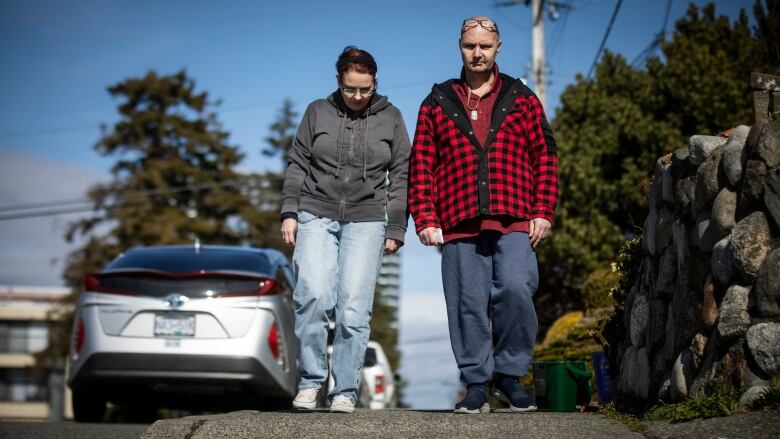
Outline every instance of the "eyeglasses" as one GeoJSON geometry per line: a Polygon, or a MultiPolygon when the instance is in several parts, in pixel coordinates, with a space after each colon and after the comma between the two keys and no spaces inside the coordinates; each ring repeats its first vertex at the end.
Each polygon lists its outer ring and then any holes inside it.
{"type": "Polygon", "coordinates": [[[465,19],[463,23],[461,30],[461,35],[465,32],[478,26],[481,26],[482,28],[491,32],[499,33],[498,27],[496,23],[489,19],[465,19]]]}
{"type": "Polygon", "coordinates": [[[362,97],[368,97],[372,96],[375,90],[374,86],[367,88],[349,88],[341,86],[342,92],[347,96],[351,98],[356,96],[359,92],[362,97]]]}

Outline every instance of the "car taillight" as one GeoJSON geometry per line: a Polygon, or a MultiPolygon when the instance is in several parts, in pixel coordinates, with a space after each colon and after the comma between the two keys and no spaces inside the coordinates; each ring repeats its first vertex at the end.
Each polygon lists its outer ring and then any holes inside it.
{"type": "Polygon", "coordinates": [[[89,274],[85,276],[84,282],[86,290],[91,292],[106,293],[130,296],[135,296],[138,294],[133,291],[122,290],[110,287],[102,284],[100,279],[97,274],[89,274]]]}
{"type": "Polygon", "coordinates": [[[276,360],[279,365],[284,368],[285,364],[284,351],[284,345],[279,333],[279,329],[277,323],[273,322],[270,329],[268,337],[268,345],[271,352],[273,356],[276,360]]]}
{"type": "Polygon", "coordinates": [[[76,330],[75,339],[75,345],[74,347],[76,354],[79,354],[82,349],[85,337],[85,326],[82,318],[80,316],[76,330]]]}
{"type": "Polygon", "coordinates": [[[383,375],[377,375],[375,378],[375,394],[380,394],[385,392],[384,377],[383,375]]]}
{"type": "Polygon", "coordinates": [[[280,355],[277,325],[274,323],[271,327],[268,338],[268,342],[271,352],[274,357],[278,359],[280,355]]]}
{"type": "Polygon", "coordinates": [[[283,289],[280,283],[272,279],[268,279],[259,283],[258,288],[258,295],[271,295],[280,294],[283,290],[283,289]]]}
{"type": "Polygon", "coordinates": [[[285,290],[280,283],[272,279],[265,279],[257,282],[257,288],[253,290],[234,292],[224,292],[219,294],[218,297],[228,297],[251,296],[264,296],[280,294],[285,290]]]}
{"type": "Polygon", "coordinates": [[[85,281],[84,281],[86,289],[92,291],[98,292],[101,289],[99,280],[97,276],[93,274],[89,274],[85,276],[85,281]]]}

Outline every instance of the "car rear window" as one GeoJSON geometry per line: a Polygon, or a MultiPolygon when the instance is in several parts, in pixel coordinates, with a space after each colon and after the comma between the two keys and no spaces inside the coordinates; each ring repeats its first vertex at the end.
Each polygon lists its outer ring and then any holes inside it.
{"type": "Polygon", "coordinates": [[[240,250],[218,249],[202,249],[198,252],[193,248],[184,248],[162,249],[142,249],[132,250],[118,257],[107,266],[105,270],[126,269],[148,269],[174,273],[191,273],[203,270],[210,271],[243,271],[269,275],[272,269],[271,264],[267,256],[261,253],[240,250]]]}
{"type": "Polygon", "coordinates": [[[259,290],[259,280],[249,279],[240,279],[213,277],[174,278],[165,278],[153,276],[135,275],[100,275],[100,287],[110,292],[138,294],[142,296],[161,297],[173,294],[180,294],[192,298],[202,298],[217,297],[224,294],[253,292],[259,290]]]}
{"type": "Polygon", "coordinates": [[[376,365],[377,363],[377,359],[375,350],[372,348],[368,347],[365,354],[364,365],[364,367],[372,367],[376,365]]]}

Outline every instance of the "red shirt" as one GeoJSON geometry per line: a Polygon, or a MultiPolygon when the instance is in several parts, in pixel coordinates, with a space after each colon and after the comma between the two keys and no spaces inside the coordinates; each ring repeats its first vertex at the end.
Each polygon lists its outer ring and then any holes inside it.
{"type": "Polygon", "coordinates": [[[484,148],[488,135],[494,106],[500,89],[502,84],[497,65],[494,64],[493,72],[494,80],[491,89],[482,97],[470,92],[465,80],[465,75],[461,75],[461,80],[453,83],[452,86],[459,98],[471,123],[474,134],[484,148]],[[478,112],[476,121],[471,117],[472,109],[478,112]]]}
{"type": "Polygon", "coordinates": [[[491,217],[478,217],[463,221],[459,223],[451,229],[443,232],[443,239],[444,243],[459,239],[469,238],[477,236],[483,231],[496,231],[505,235],[514,232],[520,232],[529,233],[529,221],[520,220],[506,215],[491,217]]]}
{"type": "MultiPolygon", "coordinates": [[[[489,131],[493,110],[502,82],[499,74],[497,65],[493,67],[494,82],[490,90],[481,98],[470,91],[466,83],[464,74],[461,76],[461,80],[453,83],[453,88],[457,94],[467,113],[476,137],[484,147],[489,131]],[[478,112],[476,121],[471,117],[472,109],[478,112]]],[[[478,236],[483,231],[491,230],[506,234],[513,232],[523,232],[528,233],[529,229],[528,221],[524,221],[505,215],[497,216],[482,216],[463,221],[451,229],[443,231],[443,239],[445,243],[450,241],[478,236]]]]}

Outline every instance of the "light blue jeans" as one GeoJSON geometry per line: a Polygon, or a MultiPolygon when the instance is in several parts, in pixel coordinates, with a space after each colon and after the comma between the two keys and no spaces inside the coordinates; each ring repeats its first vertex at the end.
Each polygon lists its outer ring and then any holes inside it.
{"type": "Polygon", "coordinates": [[[298,343],[298,358],[299,390],[324,386],[328,378],[327,349],[328,316],[335,317],[335,330],[333,344],[332,373],[335,385],[329,396],[344,395],[355,401],[359,376],[362,367],[370,329],[369,324],[371,316],[375,285],[382,259],[384,245],[385,221],[357,222],[343,222],[315,216],[305,210],[298,213],[298,228],[293,260],[296,283],[293,297],[295,310],[295,331],[298,343]]]}

